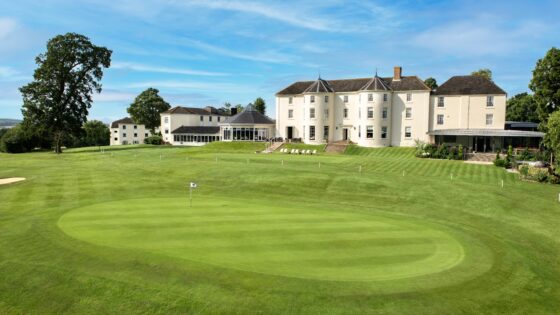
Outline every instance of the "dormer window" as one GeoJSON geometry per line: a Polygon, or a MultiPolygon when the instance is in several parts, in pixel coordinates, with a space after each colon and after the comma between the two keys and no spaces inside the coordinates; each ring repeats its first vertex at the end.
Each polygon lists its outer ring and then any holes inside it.
{"type": "Polygon", "coordinates": [[[492,96],[487,96],[487,107],[493,107],[494,103],[494,101],[493,103],[494,97],[492,96]]]}
{"type": "Polygon", "coordinates": [[[313,96],[310,96],[310,103],[314,103],[315,101],[315,96],[311,95],[313,96]]]}

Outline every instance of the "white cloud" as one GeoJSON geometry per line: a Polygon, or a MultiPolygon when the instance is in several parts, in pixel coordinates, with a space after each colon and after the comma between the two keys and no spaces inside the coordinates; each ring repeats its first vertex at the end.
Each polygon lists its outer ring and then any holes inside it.
{"type": "Polygon", "coordinates": [[[137,94],[129,92],[125,92],[116,90],[107,89],[103,89],[101,93],[93,95],[93,100],[96,102],[132,102],[137,95],[137,94]]]}
{"type": "Polygon", "coordinates": [[[216,72],[205,71],[195,70],[180,68],[175,68],[156,66],[135,63],[123,62],[114,62],[111,66],[111,68],[118,69],[123,69],[135,71],[146,72],[166,73],[171,74],[195,75],[202,76],[225,76],[229,75],[228,73],[216,72]]]}
{"type": "Polygon", "coordinates": [[[9,81],[13,82],[16,81],[20,81],[31,80],[31,77],[25,76],[23,75],[18,71],[10,67],[0,66],[0,81],[6,82],[9,81]]]}
{"type": "Polygon", "coordinates": [[[6,17],[0,17],[0,40],[7,38],[8,36],[12,34],[17,30],[18,26],[18,25],[15,19],[6,17]]]}
{"type": "Polygon", "coordinates": [[[515,53],[519,50],[529,48],[528,41],[533,41],[539,34],[544,35],[547,29],[545,25],[539,22],[528,21],[512,26],[506,23],[502,24],[496,22],[489,17],[484,17],[467,21],[456,22],[446,25],[441,25],[434,29],[429,29],[419,34],[413,38],[413,43],[418,46],[435,51],[440,54],[449,54],[457,56],[507,55],[515,53]]]}
{"type": "Polygon", "coordinates": [[[247,90],[248,88],[237,84],[225,83],[197,82],[179,81],[166,80],[168,81],[156,81],[140,82],[128,84],[123,87],[130,88],[147,88],[151,87],[159,89],[165,88],[168,89],[194,90],[198,90],[222,92],[226,91],[229,92],[235,92],[241,90],[247,90]]]}

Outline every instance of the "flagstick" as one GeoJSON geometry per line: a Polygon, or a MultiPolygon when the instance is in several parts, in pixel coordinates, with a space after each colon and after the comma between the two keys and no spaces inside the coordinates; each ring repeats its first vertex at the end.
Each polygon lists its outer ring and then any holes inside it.
{"type": "Polygon", "coordinates": [[[192,207],[192,185],[190,185],[189,188],[189,207],[192,207]]]}

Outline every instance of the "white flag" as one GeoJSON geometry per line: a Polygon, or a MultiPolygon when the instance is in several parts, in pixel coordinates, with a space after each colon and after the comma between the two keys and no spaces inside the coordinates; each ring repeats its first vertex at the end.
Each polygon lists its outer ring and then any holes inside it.
{"type": "Polygon", "coordinates": [[[190,188],[197,188],[197,184],[195,182],[191,182],[190,184],[190,188]]]}

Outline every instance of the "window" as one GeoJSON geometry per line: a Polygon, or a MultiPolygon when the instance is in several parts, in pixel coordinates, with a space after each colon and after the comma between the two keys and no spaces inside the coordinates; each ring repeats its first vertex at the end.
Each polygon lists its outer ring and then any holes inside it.
{"type": "Polygon", "coordinates": [[[493,96],[487,96],[487,107],[493,107],[494,103],[493,105],[493,96]]]}
{"type": "Polygon", "coordinates": [[[121,126],[124,127],[121,129],[126,130],[126,125],[121,126]]]}
{"type": "Polygon", "coordinates": [[[387,119],[388,115],[388,109],[387,107],[383,107],[382,112],[382,117],[383,119],[387,119]]]}
{"type": "Polygon", "coordinates": [[[348,95],[344,95],[343,97],[343,101],[344,103],[348,103],[348,95]]]}
{"type": "Polygon", "coordinates": [[[123,133],[123,137],[127,137],[127,134],[125,133],[123,133]]]}
{"type": "Polygon", "coordinates": [[[118,131],[116,130],[114,130],[114,133],[118,133],[118,131]]]}
{"type": "Polygon", "coordinates": [[[315,117],[315,108],[310,108],[309,113],[309,115],[310,119],[314,119],[315,117]]]}
{"type": "Polygon", "coordinates": [[[443,142],[446,143],[456,143],[457,138],[456,136],[444,135],[443,138],[443,142]]]}
{"type": "Polygon", "coordinates": [[[412,118],[412,109],[411,107],[407,107],[405,110],[405,118],[409,119],[412,118]]]}
{"type": "Polygon", "coordinates": [[[328,109],[324,109],[324,119],[328,119],[329,115],[329,110],[328,109]]]}
{"type": "Polygon", "coordinates": [[[383,101],[386,102],[388,101],[388,94],[383,94],[383,101]]]}
{"type": "Polygon", "coordinates": [[[310,96],[310,103],[314,103],[315,101],[315,96],[311,95],[313,96],[310,96]]]}
{"type": "Polygon", "coordinates": [[[444,97],[440,97],[442,96],[438,97],[438,102],[437,107],[444,107],[444,97]]]}
{"type": "Polygon", "coordinates": [[[387,128],[388,127],[385,126],[381,127],[381,137],[382,139],[386,139],[387,137],[387,128]]]}
{"type": "Polygon", "coordinates": [[[221,120],[221,116],[218,116],[217,119],[218,122],[222,121],[221,120]]]}
{"type": "Polygon", "coordinates": [[[201,114],[200,119],[200,121],[203,122],[203,116],[201,114]]]}
{"type": "Polygon", "coordinates": [[[290,104],[294,103],[293,102],[293,97],[289,97],[288,102],[290,104]]]}
{"type": "Polygon", "coordinates": [[[443,125],[444,123],[444,115],[439,114],[438,116],[437,114],[437,124],[439,125],[443,125]]]}
{"type": "Polygon", "coordinates": [[[412,101],[412,95],[411,93],[407,93],[406,96],[406,101],[408,102],[412,101]]]}
{"type": "Polygon", "coordinates": [[[359,106],[358,111],[358,118],[361,119],[361,109],[359,106]]]}
{"type": "Polygon", "coordinates": [[[139,136],[138,135],[137,133],[134,133],[134,136],[135,138],[139,136]]]}
{"type": "Polygon", "coordinates": [[[493,114],[486,114],[486,125],[488,126],[493,124],[493,114]]]}
{"type": "Polygon", "coordinates": [[[169,117],[165,117],[164,119],[164,123],[168,123],[169,121],[169,117]]]}
{"type": "Polygon", "coordinates": [[[134,125],[133,129],[137,129],[137,125],[134,125]]]}
{"type": "Polygon", "coordinates": [[[372,119],[374,115],[374,112],[373,107],[368,107],[367,110],[367,117],[368,119],[372,119]]]}
{"type": "Polygon", "coordinates": [[[115,136],[114,141],[118,141],[118,137],[117,139],[115,136]]]}
{"type": "Polygon", "coordinates": [[[315,126],[309,126],[309,140],[315,140],[315,126]]]}
{"type": "Polygon", "coordinates": [[[148,137],[149,136],[148,133],[145,133],[145,137],[148,137]]]}
{"type": "Polygon", "coordinates": [[[405,127],[405,138],[411,138],[412,136],[411,131],[411,127],[407,126],[409,127],[405,127]]]}
{"type": "Polygon", "coordinates": [[[293,110],[291,109],[289,110],[288,111],[288,118],[291,119],[293,118],[293,110]]]}
{"type": "Polygon", "coordinates": [[[373,94],[368,94],[368,102],[373,102],[373,94]]]}
{"type": "Polygon", "coordinates": [[[373,139],[374,129],[374,127],[372,126],[366,126],[366,138],[369,139],[373,139]]]}
{"type": "Polygon", "coordinates": [[[344,108],[343,113],[343,118],[346,118],[344,119],[348,118],[348,108],[344,108]]]}
{"type": "Polygon", "coordinates": [[[329,99],[329,97],[330,96],[326,95],[324,97],[324,102],[327,103],[328,103],[329,99]]]}
{"type": "Polygon", "coordinates": [[[358,126],[358,138],[361,138],[361,126],[358,126]]]}
{"type": "Polygon", "coordinates": [[[324,126],[323,136],[323,140],[328,141],[329,133],[329,126],[324,126]]]}
{"type": "Polygon", "coordinates": [[[212,122],[212,116],[209,116],[209,122],[212,122]]]}
{"type": "Polygon", "coordinates": [[[165,129],[165,134],[169,134],[169,129],[165,129]]]}

